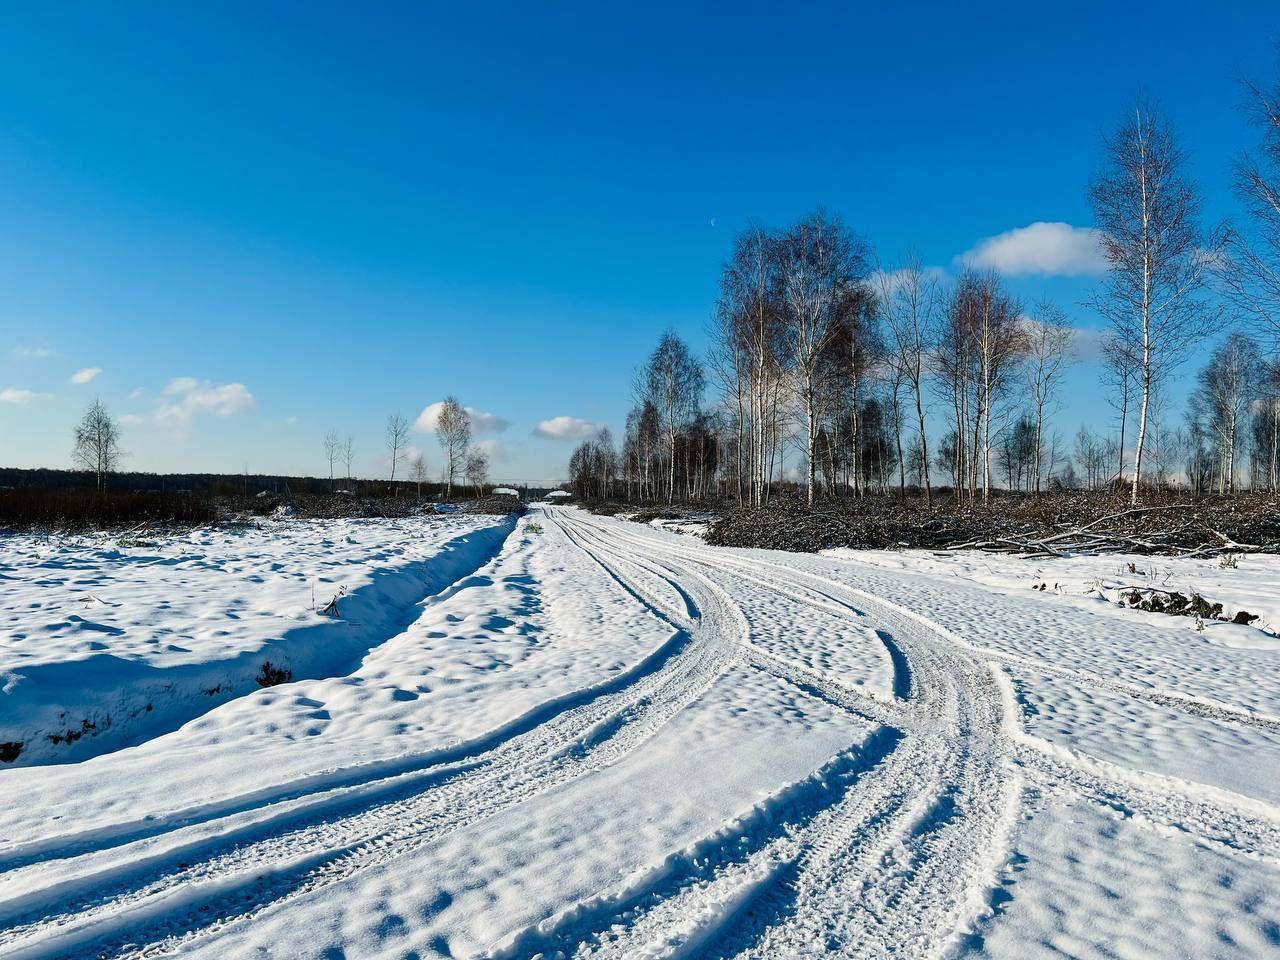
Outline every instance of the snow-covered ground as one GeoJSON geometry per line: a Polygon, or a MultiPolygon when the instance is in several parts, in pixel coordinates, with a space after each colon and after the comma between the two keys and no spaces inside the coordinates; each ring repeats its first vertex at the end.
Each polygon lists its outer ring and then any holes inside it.
{"type": "Polygon", "coordinates": [[[499,517],[450,517],[397,520],[273,521],[201,529],[148,542],[129,538],[8,536],[0,541],[0,742],[21,744],[18,764],[76,761],[149,738],[258,687],[255,678],[266,661],[298,678],[348,673],[366,652],[397,632],[413,617],[417,602],[480,566],[496,553],[512,523],[499,517]],[[334,599],[337,616],[320,612],[334,599]]]}
{"type": "MultiPolygon", "coordinates": [[[[99,660],[143,663],[149,677],[259,663],[285,637],[295,680],[260,690],[249,678],[227,695],[114,742],[98,737],[94,755],[63,755],[0,769],[0,956],[405,957],[948,956],[1269,957],[1280,949],[1280,651],[1264,629],[1280,620],[1280,571],[1271,558],[1245,557],[1235,570],[1211,562],[1134,559],[1024,561],[1003,557],[854,552],[820,557],[712,548],[690,535],[557,507],[537,507],[514,527],[464,518],[207,532],[147,548],[1,543],[5,674],[63,669],[69,695],[94,689],[99,660]],[[1255,626],[1207,624],[1126,609],[1112,600],[1136,578],[1262,614],[1255,626]],[[310,583],[319,607],[343,584],[337,619],[314,614],[310,583]]],[[[46,682],[38,704],[62,695],[46,682]]],[[[22,728],[22,708],[0,716],[22,728]]]]}

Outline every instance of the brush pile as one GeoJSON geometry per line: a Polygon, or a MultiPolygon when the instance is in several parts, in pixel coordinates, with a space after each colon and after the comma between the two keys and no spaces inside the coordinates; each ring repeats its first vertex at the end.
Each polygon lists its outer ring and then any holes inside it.
{"type": "Polygon", "coordinates": [[[1131,508],[1123,498],[1100,494],[1060,493],[1040,497],[1003,495],[983,504],[960,504],[941,496],[930,505],[921,498],[875,498],[823,501],[811,511],[799,499],[779,499],[762,508],[727,511],[711,527],[706,538],[710,544],[810,552],[837,547],[882,549],[915,548],[943,550],[978,549],[1036,556],[1115,552],[1191,556],[1206,556],[1224,553],[1280,552],[1280,502],[1273,496],[1253,495],[1193,500],[1172,494],[1151,494],[1141,506],[1131,508]]]}

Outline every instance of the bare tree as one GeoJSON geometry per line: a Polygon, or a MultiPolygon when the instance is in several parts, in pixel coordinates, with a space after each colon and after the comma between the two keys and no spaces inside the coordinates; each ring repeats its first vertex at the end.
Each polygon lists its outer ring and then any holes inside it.
{"type": "Polygon", "coordinates": [[[335,465],[342,455],[342,442],[336,430],[328,430],[323,439],[323,450],[329,466],[331,489],[334,485],[335,465]]]}
{"type": "Polygon", "coordinates": [[[697,412],[704,387],[704,375],[702,369],[687,346],[673,330],[668,330],[662,336],[657,346],[637,378],[637,392],[642,402],[652,403],[658,414],[662,430],[667,440],[668,479],[667,492],[668,503],[674,502],[675,490],[677,435],[697,412]]]}
{"type": "MultiPolygon", "coordinates": [[[[1025,351],[1024,333],[1019,323],[1020,310],[1017,304],[1003,289],[996,274],[991,273],[979,278],[977,285],[977,316],[974,330],[977,362],[977,384],[980,394],[978,411],[982,429],[982,488],[984,501],[990,497],[990,482],[993,422],[1004,413],[997,410],[996,403],[1010,381],[1013,367],[1025,351]]],[[[975,432],[975,450],[978,444],[975,432]]]]}
{"type": "Polygon", "coordinates": [[[403,461],[408,440],[409,428],[409,420],[397,412],[389,417],[386,425],[384,437],[390,463],[390,482],[394,484],[396,470],[399,463],[403,461]]]}
{"type": "Polygon", "coordinates": [[[347,434],[341,443],[340,454],[345,466],[345,473],[348,481],[352,480],[352,468],[355,450],[354,439],[351,434],[347,434]]]}
{"type": "Polygon", "coordinates": [[[1121,339],[1113,332],[1106,333],[1101,342],[1101,349],[1103,364],[1101,383],[1105,390],[1108,402],[1116,411],[1119,428],[1116,462],[1117,466],[1115,478],[1123,483],[1125,475],[1124,461],[1126,449],[1126,434],[1135,394],[1138,388],[1139,378],[1136,359],[1131,351],[1131,344],[1121,339]]]}
{"type": "Polygon", "coordinates": [[[424,456],[420,453],[417,453],[411,457],[409,465],[410,479],[416,483],[416,492],[419,499],[421,498],[421,492],[422,484],[428,480],[428,470],[424,456]]]}
{"type": "MultiPolygon", "coordinates": [[[[952,471],[952,483],[957,500],[963,496],[966,478],[976,477],[976,443],[971,446],[971,438],[976,437],[977,406],[975,365],[977,316],[979,299],[977,275],[968,271],[958,279],[949,296],[934,358],[935,386],[942,398],[949,404],[954,425],[950,455],[948,461],[952,471]]],[[[976,481],[969,479],[971,495],[976,481]]]]}
{"type": "Polygon", "coordinates": [[[898,378],[909,387],[913,395],[918,429],[918,449],[922,483],[927,501],[931,500],[931,490],[923,386],[929,356],[935,345],[940,304],[937,281],[922,268],[917,256],[910,255],[903,267],[891,273],[881,270],[876,273],[875,291],[888,336],[891,362],[896,369],[898,378]]]}
{"type": "Polygon", "coordinates": [[[1274,344],[1280,343],[1280,82],[1268,89],[1246,82],[1250,117],[1261,136],[1258,150],[1243,154],[1236,167],[1236,190],[1248,212],[1250,228],[1246,231],[1227,228],[1222,238],[1228,255],[1215,265],[1230,296],[1263,335],[1274,344]]]}
{"type": "Polygon", "coordinates": [[[1044,450],[1043,431],[1046,410],[1056,402],[1056,393],[1071,357],[1074,333],[1062,311],[1046,301],[1040,301],[1033,316],[1023,320],[1024,340],[1027,350],[1026,378],[1034,414],[1034,458],[1033,469],[1034,491],[1041,494],[1044,450]]]}
{"type": "Polygon", "coordinates": [[[1259,407],[1256,416],[1260,438],[1260,453],[1262,461],[1266,464],[1267,478],[1267,488],[1273,493],[1280,490],[1280,360],[1273,360],[1265,365],[1259,407]]]}
{"type": "Polygon", "coordinates": [[[1137,361],[1140,404],[1130,502],[1137,503],[1147,426],[1152,386],[1181,360],[1185,349],[1206,332],[1210,315],[1199,295],[1204,287],[1207,258],[1196,224],[1199,203],[1193,186],[1183,175],[1184,156],[1172,130],[1153,103],[1140,97],[1131,115],[1104,143],[1105,167],[1090,187],[1096,221],[1103,232],[1103,248],[1111,269],[1093,302],[1137,361]]]}
{"type": "Polygon", "coordinates": [[[117,424],[99,398],[95,399],[89,406],[74,431],[73,459],[84,469],[95,474],[97,488],[101,491],[105,488],[106,476],[115,470],[123,454],[119,446],[120,432],[117,424]]]}
{"type": "Polygon", "coordinates": [[[867,272],[868,252],[864,244],[854,240],[840,220],[820,210],[791,227],[778,241],[778,255],[783,331],[791,372],[792,388],[804,416],[807,503],[812,506],[815,499],[815,450],[820,412],[817,405],[822,381],[834,359],[830,349],[838,334],[842,296],[852,287],[861,285],[867,272]]]}
{"type": "Polygon", "coordinates": [[[1218,440],[1219,492],[1224,494],[1235,493],[1237,452],[1244,435],[1244,425],[1252,402],[1258,394],[1262,371],[1256,343],[1239,333],[1232,333],[1213,351],[1207,364],[1198,374],[1199,385],[1192,407],[1200,411],[1208,429],[1218,440]]]}
{"type": "Polygon", "coordinates": [[[454,395],[444,398],[436,427],[436,432],[445,460],[443,467],[443,475],[446,482],[446,500],[451,499],[453,486],[465,471],[466,456],[471,440],[471,418],[454,395]]]}
{"type": "Polygon", "coordinates": [[[482,498],[484,494],[484,486],[487,480],[488,468],[488,456],[484,451],[478,448],[472,448],[467,455],[465,467],[466,480],[475,488],[477,498],[482,498]]]}
{"type": "Polygon", "coordinates": [[[748,487],[752,504],[761,505],[768,497],[768,466],[774,454],[770,426],[776,421],[776,400],[780,379],[782,346],[777,274],[777,239],[764,228],[753,223],[737,238],[731,258],[723,269],[714,338],[713,365],[724,381],[727,374],[733,378],[732,390],[726,387],[726,399],[737,412],[738,448],[744,487],[748,487]]]}
{"type": "Polygon", "coordinates": [[[1083,423],[1074,440],[1074,453],[1081,468],[1085,473],[1085,481],[1087,489],[1094,490],[1102,483],[1107,455],[1105,445],[1099,441],[1098,437],[1089,430],[1083,423]]]}

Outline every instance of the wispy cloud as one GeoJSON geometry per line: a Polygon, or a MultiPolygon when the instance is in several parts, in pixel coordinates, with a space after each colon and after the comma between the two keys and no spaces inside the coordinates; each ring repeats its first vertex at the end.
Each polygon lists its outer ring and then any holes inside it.
{"type": "MultiPolygon", "coordinates": [[[[474,433],[495,433],[505,431],[510,425],[508,421],[492,413],[477,410],[466,405],[464,409],[468,416],[474,433]]],[[[413,429],[418,432],[428,433],[436,431],[443,402],[441,401],[429,405],[422,410],[414,424],[413,429]]]]}
{"type": "Polygon", "coordinates": [[[33,345],[18,345],[13,347],[11,352],[14,357],[26,359],[43,359],[53,356],[53,350],[47,346],[33,345]]]}
{"type": "Polygon", "coordinates": [[[597,436],[607,425],[588,421],[575,417],[562,415],[540,421],[534,431],[535,436],[564,441],[571,441],[588,439],[597,436]]]}
{"type": "Polygon", "coordinates": [[[49,395],[23,388],[11,387],[0,389],[0,403],[25,406],[36,400],[46,399],[49,395]]]}
{"type": "Polygon", "coordinates": [[[1009,275],[1074,276],[1105,273],[1109,266],[1101,246],[1102,232],[1093,228],[1077,227],[1061,222],[1037,222],[984,239],[972,249],[955,259],[959,266],[994,270],[1009,275]]]}
{"type": "Polygon", "coordinates": [[[243,383],[218,384],[189,377],[179,377],[169,380],[162,393],[171,399],[161,403],[155,413],[156,422],[162,426],[178,429],[187,427],[197,414],[207,412],[222,417],[227,417],[254,409],[257,404],[256,399],[243,383]]]}
{"type": "Polygon", "coordinates": [[[100,367],[89,367],[76,371],[70,378],[70,382],[77,385],[82,385],[87,384],[94,380],[102,371],[100,367]]]}

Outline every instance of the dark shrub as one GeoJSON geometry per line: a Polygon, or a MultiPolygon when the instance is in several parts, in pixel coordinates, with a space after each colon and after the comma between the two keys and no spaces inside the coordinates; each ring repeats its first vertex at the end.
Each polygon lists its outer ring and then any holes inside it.
{"type": "Polygon", "coordinates": [[[287,667],[277,667],[268,660],[263,662],[259,672],[255,679],[258,685],[262,687],[269,687],[292,681],[292,671],[287,667]]]}

